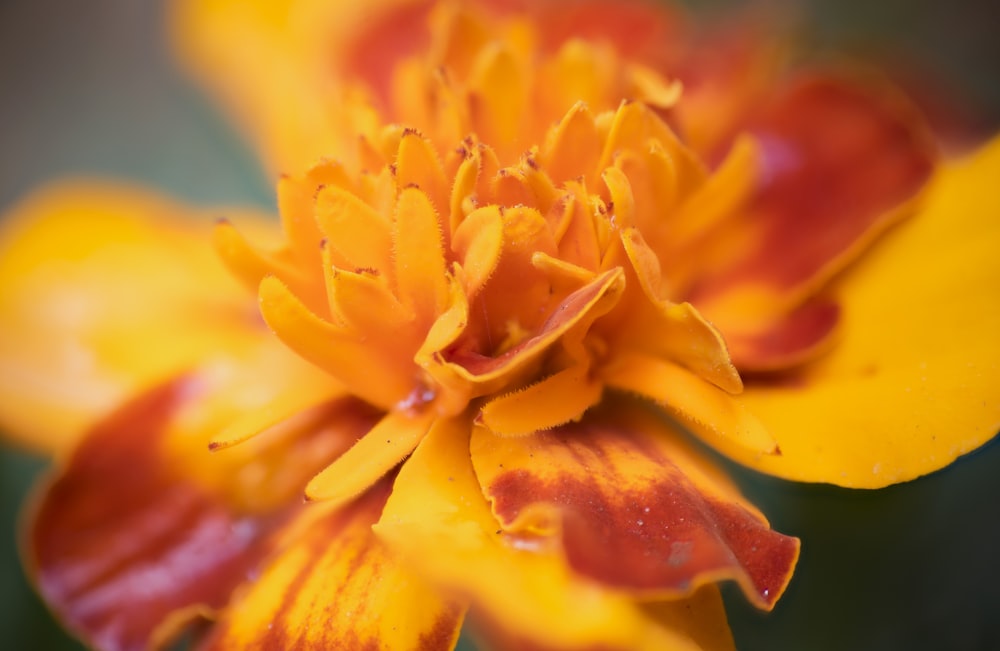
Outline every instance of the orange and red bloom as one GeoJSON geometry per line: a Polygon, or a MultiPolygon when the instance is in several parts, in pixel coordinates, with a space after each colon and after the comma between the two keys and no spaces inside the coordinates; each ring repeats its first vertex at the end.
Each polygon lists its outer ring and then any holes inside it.
{"type": "Polygon", "coordinates": [[[181,53],[230,100],[276,170],[280,230],[257,216],[228,211],[212,228],[163,199],[109,184],[59,185],[23,202],[0,231],[1,420],[16,436],[53,449],[75,446],[33,507],[26,558],[41,592],[70,629],[98,648],[137,649],[161,645],[196,620],[215,620],[198,648],[452,648],[466,614],[485,644],[499,648],[732,649],[716,582],[732,579],[759,608],[771,609],[791,578],[799,541],[774,531],[688,435],[755,469],[792,479],[874,488],[929,473],[992,437],[1000,425],[1000,350],[992,335],[1000,324],[999,201],[989,192],[1000,158],[996,144],[964,162],[938,164],[933,135],[905,99],[884,85],[841,72],[785,71],[774,49],[712,37],[690,38],[677,17],[656,5],[585,2],[388,3],[364,10],[307,0],[282,7],[218,0],[178,3],[176,26],[181,53]],[[225,270],[197,242],[211,240],[225,270]]]}

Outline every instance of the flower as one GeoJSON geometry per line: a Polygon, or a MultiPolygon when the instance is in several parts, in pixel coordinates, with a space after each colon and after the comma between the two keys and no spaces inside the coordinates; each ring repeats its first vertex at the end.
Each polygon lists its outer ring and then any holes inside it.
{"type": "MultiPolygon", "coordinates": [[[[71,431],[116,394],[136,386],[140,394],[91,429],[41,498],[33,517],[28,554],[42,592],[71,628],[101,648],[137,648],[166,641],[186,623],[222,610],[204,648],[307,647],[449,648],[467,609],[482,637],[500,647],[731,648],[715,582],[733,578],[753,603],[769,609],[784,589],[798,554],[798,541],[776,533],[668,418],[743,462],[778,475],[862,486],[882,485],[935,469],[996,432],[999,406],[992,402],[997,267],[984,244],[994,240],[996,201],[981,194],[998,161],[995,147],[931,181],[934,152],[916,114],[893,92],[833,76],[802,76],[766,93],[746,92],[745,115],[701,126],[664,62],[596,37],[582,21],[580,39],[551,37],[544,12],[526,19],[508,8],[434,8],[430,43],[390,50],[389,67],[347,65],[331,83],[330,130],[318,133],[335,157],[280,180],[278,196],[285,245],[275,249],[250,244],[280,239],[254,218],[222,220],[214,229],[215,249],[251,293],[236,295],[190,244],[182,208],[114,188],[61,187],[28,201],[12,219],[0,278],[10,290],[4,321],[26,345],[10,368],[73,370],[78,409],[63,421],[28,418],[21,395],[47,405],[67,402],[11,380],[0,405],[38,433],[71,431]],[[948,416],[905,389],[918,385],[965,406],[959,439],[916,431],[948,416]],[[59,264],[116,311],[105,319],[67,299],[59,264]],[[967,262],[960,272],[913,265],[930,251],[967,262]],[[888,394],[884,430],[855,410],[888,394]],[[933,358],[934,341],[961,333],[968,346],[933,358]],[[981,317],[958,323],[939,314],[944,299],[981,317]],[[671,122],[701,134],[693,147],[675,135],[671,122]],[[95,400],[78,389],[81,379],[105,391],[95,400]],[[927,328],[884,329],[924,318],[927,328]]],[[[359,53],[396,41],[408,6],[358,36],[359,53]]],[[[350,46],[334,60],[354,62],[350,46]]]]}

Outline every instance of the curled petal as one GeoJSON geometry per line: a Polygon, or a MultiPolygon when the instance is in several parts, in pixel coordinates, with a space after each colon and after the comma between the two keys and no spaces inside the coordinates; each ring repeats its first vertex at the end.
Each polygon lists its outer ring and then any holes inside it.
{"type": "Polygon", "coordinates": [[[800,369],[749,384],[740,399],[766,425],[781,445],[781,457],[763,458],[726,444],[720,446],[727,454],[764,472],[797,480],[820,481],[860,488],[873,488],[911,479],[944,466],[993,437],[1000,426],[1000,339],[1000,260],[994,246],[1000,234],[1000,202],[993,186],[1000,173],[1000,141],[994,141],[976,156],[947,167],[929,187],[926,205],[914,218],[893,231],[831,289],[842,310],[839,340],[829,352],[800,369]]]}
{"type": "Polygon", "coordinates": [[[449,366],[468,381],[488,386],[493,382],[507,378],[533,362],[543,353],[565,336],[567,332],[576,327],[585,327],[610,310],[619,298],[624,288],[624,278],[620,269],[613,269],[597,277],[590,283],[569,296],[557,306],[554,312],[537,333],[496,357],[488,357],[458,350],[448,358],[449,366]]]}
{"type": "Polygon", "coordinates": [[[762,608],[770,609],[786,586],[798,556],[799,541],[770,531],[766,521],[711,464],[701,458],[677,433],[636,406],[619,403],[590,414],[581,421],[523,438],[499,438],[478,427],[472,434],[471,451],[476,474],[504,529],[527,545],[545,544],[546,539],[556,534],[572,570],[608,585],[649,597],[675,597],[689,594],[698,586],[723,579],[736,579],[749,599],[762,608]]]}
{"type": "Polygon", "coordinates": [[[760,186],[740,224],[729,221],[727,237],[744,244],[720,269],[706,269],[690,297],[722,328],[763,311],[785,309],[810,294],[861,252],[888,226],[913,213],[914,203],[934,169],[936,156],[932,139],[917,113],[901,98],[884,89],[876,90],[830,78],[803,79],[773,100],[749,126],[761,150],[760,186]]]}
{"type": "MultiPolygon", "coordinates": [[[[520,547],[503,533],[482,496],[468,456],[468,426],[464,418],[438,422],[400,471],[381,518],[374,528],[377,536],[407,561],[412,569],[443,588],[469,598],[473,612],[504,640],[516,641],[515,648],[571,649],[598,648],[629,650],[673,649],[691,651],[700,647],[684,632],[658,626],[657,617],[648,615],[625,596],[574,575],[557,554],[520,547]]],[[[711,627],[725,627],[725,620],[713,619],[711,627]]]]}

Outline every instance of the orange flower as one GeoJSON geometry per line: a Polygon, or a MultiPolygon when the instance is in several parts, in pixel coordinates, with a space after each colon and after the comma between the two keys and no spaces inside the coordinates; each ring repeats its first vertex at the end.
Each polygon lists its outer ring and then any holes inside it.
{"type": "MultiPolygon", "coordinates": [[[[820,73],[739,88],[731,110],[700,111],[718,91],[720,77],[678,84],[696,57],[662,44],[674,21],[651,6],[570,5],[457,7],[398,4],[372,23],[356,10],[304,2],[288,11],[222,1],[182,5],[181,22],[208,71],[223,72],[236,52],[241,65],[229,79],[273,164],[296,166],[325,150],[334,155],[278,182],[283,244],[261,219],[236,215],[214,226],[214,247],[249,292],[240,296],[192,244],[181,207],[118,187],[62,186],[25,202],[4,227],[0,267],[3,356],[0,419],[28,439],[64,440],[97,419],[44,492],[32,515],[27,559],[42,593],[71,629],[98,648],[127,649],[161,645],[194,619],[218,617],[202,648],[452,648],[466,611],[483,640],[500,648],[733,648],[715,582],[734,579],[751,602],[768,610],[782,594],[798,556],[798,540],[777,533],[688,438],[687,432],[747,465],[784,477],[871,488],[929,473],[992,436],[1000,423],[997,352],[997,201],[987,184],[1000,165],[998,146],[935,174],[933,146],[916,113],[891,90],[820,73]],[[133,389],[139,396],[97,421],[108,402],[133,389]],[[413,22],[426,13],[431,27],[425,39],[413,22]]],[[[769,70],[774,58],[761,53],[751,68],[769,70]]]]}

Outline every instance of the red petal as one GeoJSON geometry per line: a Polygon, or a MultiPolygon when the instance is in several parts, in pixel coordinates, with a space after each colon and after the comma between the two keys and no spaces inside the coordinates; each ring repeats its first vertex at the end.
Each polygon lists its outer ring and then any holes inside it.
{"type": "Polygon", "coordinates": [[[787,368],[807,361],[823,351],[832,343],[832,336],[840,319],[840,307],[836,302],[825,300],[813,300],[801,306],[790,314],[781,318],[775,323],[743,332],[732,330],[723,333],[734,365],[743,372],[770,371],[787,368]]]}
{"type": "MultiPolygon", "coordinates": [[[[800,299],[829,278],[885,228],[906,214],[906,202],[915,198],[935,168],[934,145],[919,116],[903,100],[887,90],[875,90],[829,78],[813,78],[798,82],[763,108],[747,127],[761,142],[763,154],[762,187],[741,223],[727,225],[733,238],[741,234],[750,241],[745,254],[724,269],[703,278],[693,292],[692,301],[701,308],[742,289],[767,292],[785,303],[800,299]]],[[[709,309],[709,319],[719,317],[709,309]]],[[[725,329],[726,315],[719,327],[725,329]]]]}
{"type": "MultiPolygon", "coordinates": [[[[236,507],[232,498],[184,474],[205,461],[193,458],[189,466],[166,442],[176,413],[200,395],[198,382],[187,376],[148,393],[111,415],[91,432],[40,498],[30,520],[28,564],[44,598],[69,628],[95,648],[121,650],[144,649],[163,640],[185,623],[224,605],[233,587],[243,581],[269,547],[268,536],[300,503],[263,499],[274,506],[256,511],[236,507]]],[[[358,409],[359,402],[347,399],[333,403],[322,414],[346,440],[339,452],[371,425],[372,416],[358,409]]],[[[332,436],[330,429],[315,427],[283,452],[294,456],[304,446],[328,455],[315,463],[321,466],[334,451],[327,445],[315,446],[315,438],[332,436]]],[[[214,454],[203,452],[219,463],[218,473],[239,482],[239,471],[223,452],[214,454]]],[[[304,476],[301,486],[316,467],[311,459],[296,455],[304,476]]],[[[284,485],[288,477],[275,477],[276,483],[284,485]]]]}
{"type": "Polygon", "coordinates": [[[517,535],[536,536],[558,529],[568,562],[575,571],[609,585],[655,597],[685,595],[703,583],[734,578],[760,607],[770,608],[783,591],[798,556],[798,540],[771,531],[766,524],[711,465],[691,449],[679,434],[634,406],[620,403],[588,416],[582,421],[522,439],[500,439],[477,429],[471,445],[477,474],[499,520],[517,535]]]}

